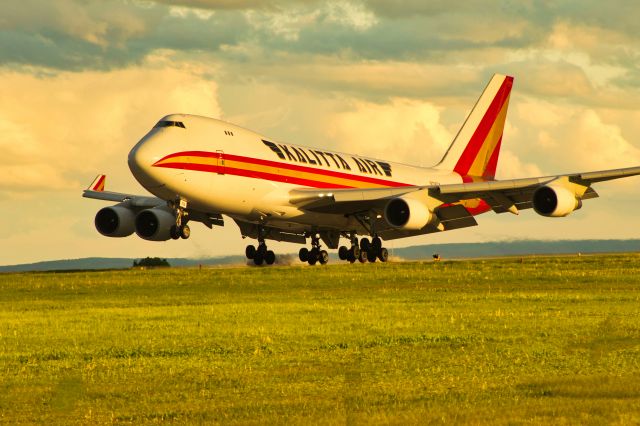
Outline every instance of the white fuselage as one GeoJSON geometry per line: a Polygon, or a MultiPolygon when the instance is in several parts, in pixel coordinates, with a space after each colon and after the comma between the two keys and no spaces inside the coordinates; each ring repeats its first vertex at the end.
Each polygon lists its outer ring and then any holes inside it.
{"type": "Polygon", "coordinates": [[[362,188],[461,183],[463,179],[455,172],[417,167],[350,154],[276,142],[253,132],[223,121],[192,115],[175,114],[163,118],[160,123],[181,123],[180,126],[155,127],[136,144],[129,154],[129,166],[136,179],[151,193],[165,200],[185,199],[191,207],[204,212],[221,213],[248,222],[267,222],[272,226],[294,230],[298,226],[311,224],[344,229],[353,219],[341,215],[303,212],[290,202],[290,190],[304,187],[325,188],[362,188]]]}

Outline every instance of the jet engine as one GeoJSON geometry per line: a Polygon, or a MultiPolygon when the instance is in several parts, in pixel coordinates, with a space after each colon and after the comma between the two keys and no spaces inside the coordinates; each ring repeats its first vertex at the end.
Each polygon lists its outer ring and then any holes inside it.
{"type": "Polygon", "coordinates": [[[398,197],[389,201],[385,208],[384,215],[386,220],[391,227],[407,230],[420,230],[429,223],[437,220],[436,216],[429,209],[426,204],[415,198],[403,197],[398,197]]]}
{"type": "Polygon", "coordinates": [[[573,191],[561,186],[549,185],[540,187],[534,192],[532,201],[534,210],[540,215],[548,217],[562,217],[566,216],[575,210],[580,209],[583,204],[573,191]]]}
{"type": "Polygon", "coordinates": [[[130,235],[134,232],[135,214],[132,210],[121,205],[113,205],[115,206],[106,207],[99,210],[95,217],[94,223],[96,228],[100,234],[110,237],[125,237],[130,235]]]}
{"type": "Polygon", "coordinates": [[[175,225],[176,221],[174,213],[166,207],[157,207],[141,211],[135,218],[135,233],[141,238],[152,241],[165,241],[171,238],[170,229],[175,225]]]}

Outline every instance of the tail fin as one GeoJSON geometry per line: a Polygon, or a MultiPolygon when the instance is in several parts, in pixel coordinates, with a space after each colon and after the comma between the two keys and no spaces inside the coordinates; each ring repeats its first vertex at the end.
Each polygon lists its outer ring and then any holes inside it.
{"type": "Polygon", "coordinates": [[[513,83],[513,77],[495,74],[476,103],[442,160],[435,167],[439,169],[452,170],[461,175],[464,181],[472,181],[474,176],[492,180],[495,176],[510,94],[513,83]]]}

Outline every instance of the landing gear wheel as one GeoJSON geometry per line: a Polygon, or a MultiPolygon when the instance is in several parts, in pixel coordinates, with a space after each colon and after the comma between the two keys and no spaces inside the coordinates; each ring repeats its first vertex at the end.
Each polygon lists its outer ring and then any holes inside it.
{"type": "Polygon", "coordinates": [[[188,239],[190,236],[190,228],[189,226],[185,224],[185,225],[179,228],[180,232],[180,237],[183,239],[188,239]]]}
{"type": "Polygon", "coordinates": [[[368,250],[371,245],[371,244],[368,238],[365,237],[360,240],[360,249],[363,251],[368,251],[368,250]]]}
{"type": "Polygon", "coordinates": [[[320,264],[324,265],[327,264],[327,263],[329,259],[328,252],[324,250],[321,250],[319,253],[318,259],[320,263],[320,264]]]}
{"type": "Polygon", "coordinates": [[[387,262],[388,258],[388,251],[385,247],[381,248],[378,254],[378,258],[379,258],[381,262],[387,262]]]}
{"type": "Polygon", "coordinates": [[[368,251],[366,252],[367,256],[367,260],[371,263],[372,263],[376,262],[377,258],[377,252],[373,250],[373,247],[370,247],[368,251]]]}
{"type": "Polygon", "coordinates": [[[307,262],[309,258],[309,250],[305,247],[304,247],[299,250],[299,260],[302,262],[307,262]]]}
{"type": "Polygon", "coordinates": [[[259,251],[257,253],[256,251],[253,261],[256,266],[259,266],[263,264],[264,258],[263,254],[259,251]]]}
{"type": "Polygon", "coordinates": [[[338,251],[338,255],[341,261],[342,260],[347,260],[348,258],[349,249],[345,246],[340,246],[338,251]]]}
{"type": "Polygon", "coordinates": [[[366,263],[367,261],[367,251],[361,250],[360,251],[358,259],[361,263],[366,263]]]}
{"type": "Polygon", "coordinates": [[[176,225],[172,225],[170,229],[170,237],[175,240],[179,239],[180,237],[180,232],[177,226],[176,225]]]}
{"type": "Polygon", "coordinates": [[[347,259],[350,263],[353,263],[360,258],[361,251],[360,250],[358,246],[355,245],[350,248],[348,252],[347,259]]]}
{"type": "Polygon", "coordinates": [[[245,250],[245,254],[248,260],[249,259],[254,259],[255,253],[256,255],[256,250],[255,246],[251,245],[248,245],[245,250]]]}
{"type": "Polygon", "coordinates": [[[272,265],[275,261],[275,255],[273,251],[269,250],[265,253],[264,259],[267,265],[272,265]]]}
{"type": "Polygon", "coordinates": [[[374,237],[372,240],[371,245],[375,250],[377,253],[382,247],[382,240],[378,237],[374,237]]]}
{"type": "Polygon", "coordinates": [[[318,251],[314,246],[309,253],[308,260],[309,265],[314,266],[319,259],[319,253],[318,251]]]}

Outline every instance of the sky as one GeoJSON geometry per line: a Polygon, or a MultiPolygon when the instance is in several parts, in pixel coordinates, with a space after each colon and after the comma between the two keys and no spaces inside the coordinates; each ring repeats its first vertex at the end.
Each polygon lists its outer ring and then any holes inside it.
{"type": "MultiPolygon", "coordinates": [[[[130,148],[165,114],[182,112],[221,118],[280,141],[357,153],[388,160],[428,166],[438,162],[493,72],[515,76],[497,177],[510,178],[585,171],[640,165],[640,9],[630,1],[452,1],[180,0],[4,0],[0,23],[0,265],[48,260],[87,257],[200,257],[242,253],[246,244],[232,220],[211,230],[195,222],[190,240],[147,243],[134,236],[122,239],[102,237],[93,227],[94,214],[107,203],[80,197],[98,173],[107,173],[107,190],[146,194],[129,172],[126,161],[130,148]]],[[[544,218],[527,209],[520,216],[485,214],[477,218],[480,226],[390,242],[388,248],[411,245],[532,239],[640,238],[640,177],[595,185],[601,198],[585,202],[583,208],[564,219],[544,218]]],[[[277,252],[296,252],[296,245],[271,244],[277,252]]]]}

